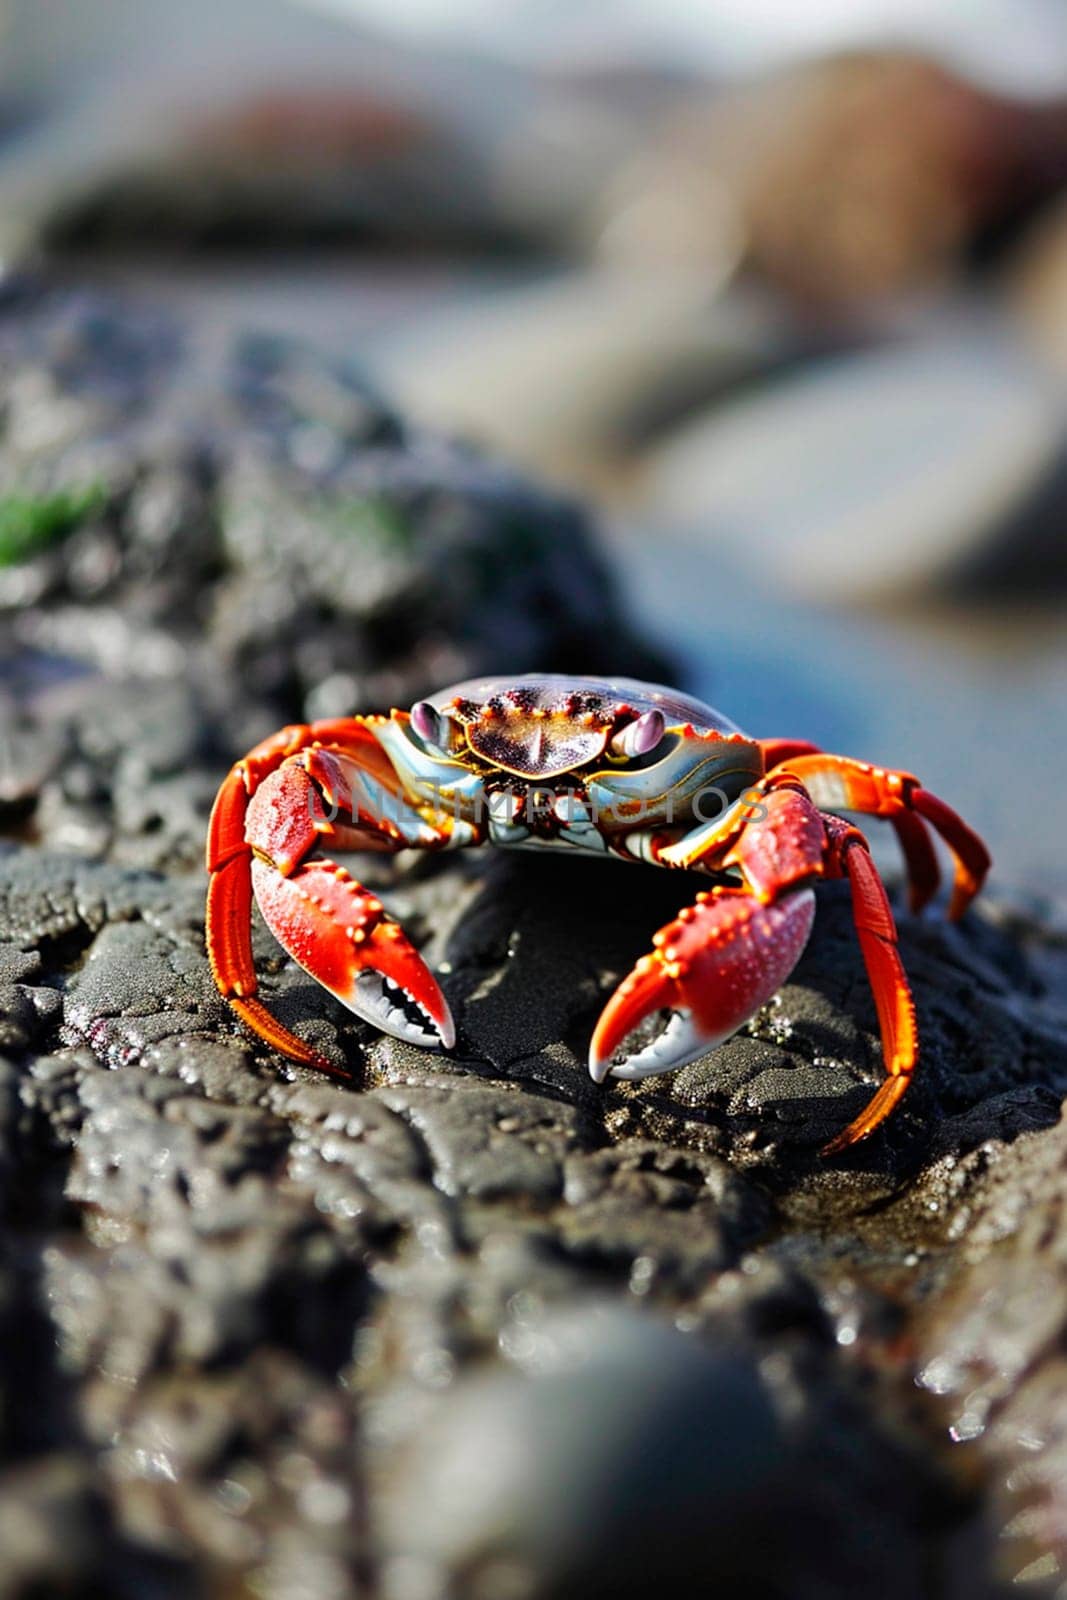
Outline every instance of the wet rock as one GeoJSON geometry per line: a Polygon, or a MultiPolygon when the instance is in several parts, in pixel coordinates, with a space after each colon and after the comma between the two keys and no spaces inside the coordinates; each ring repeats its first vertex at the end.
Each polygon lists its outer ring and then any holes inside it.
{"type": "Polygon", "coordinates": [[[508,1593],[640,1593],[651,1567],[661,1582],[741,1577],[754,1522],[786,1470],[786,1451],[774,1410],[754,1371],[735,1359],[715,1357],[655,1320],[597,1304],[530,1325],[525,1342],[511,1341],[532,1379],[504,1373],[472,1378],[454,1388],[412,1442],[407,1468],[385,1511],[396,1557],[385,1573],[385,1594],[410,1595],[419,1566],[428,1586],[440,1586],[440,1566],[475,1594],[508,1593]]]}
{"type": "MultiPolygon", "coordinates": [[[[6,1599],[34,1592],[78,1592],[79,1587],[106,1581],[108,1563],[100,1558],[101,1499],[89,1463],[58,1455],[43,1458],[6,1476],[0,1503],[0,1532],[4,1553],[0,1592],[6,1599]]],[[[146,1592],[165,1593],[166,1587],[154,1587],[146,1592]]]]}
{"type": "Polygon", "coordinates": [[[990,1138],[947,1173],[956,1198],[952,1230],[962,1264],[948,1294],[922,1319],[919,1382],[943,1402],[953,1439],[991,1462],[992,1519],[1000,1529],[999,1568],[1005,1579],[1019,1583],[1058,1576],[1067,1560],[1064,1532],[1064,1463],[1067,1451],[1063,1342],[1067,1321],[1067,1271],[1063,1243],[1065,1127],[1062,1119],[1043,1133],[1032,1130],[1012,1144],[990,1138]]]}
{"type": "Polygon", "coordinates": [[[628,628],[583,512],[486,459],[402,423],[353,369],[283,340],[250,336],[220,350],[204,347],[164,313],[30,282],[10,287],[0,308],[0,365],[5,418],[0,430],[0,650],[11,668],[0,694],[0,803],[55,848],[165,868],[192,867],[200,849],[198,813],[209,804],[220,766],[285,721],[403,705],[451,680],[548,661],[565,670],[613,669],[657,678],[670,671],[628,628]],[[19,542],[3,544],[4,518],[18,520],[19,542]]]}
{"type": "Polygon", "coordinates": [[[244,1030],[216,993],[204,949],[201,845],[213,788],[236,754],[288,717],[411,696],[453,674],[529,660],[645,671],[578,514],[474,457],[414,434],[335,367],[261,341],[206,378],[191,408],[182,339],[108,304],[33,291],[0,326],[19,371],[39,374],[0,449],[55,494],[85,449],[103,486],[60,537],[4,570],[4,717],[22,757],[0,798],[0,1460],[0,1589],[146,1595],[490,1596],[645,1593],[695,1578],[718,1593],[994,1595],[992,1546],[1024,1470],[1034,1509],[1014,1569],[1059,1558],[1060,1104],[1067,1082],[1063,931],[1033,906],[986,902],[958,928],[901,914],[901,950],[915,984],[924,1055],[914,1086],[883,1133],[832,1164],[817,1151],[864,1103],[882,1074],[877,1028],[843,885],[822,885],[815,938],[792,979],[741,1036],[673,1077],[597,1088],[584,1067],[590,1033],[607,995],[690,892],[673,875],[580,861],[497,855],[366,860],[359,868],[440,973],[459,1031],[449,1057],[376,1035],[287,960],[257,918],[252,938],[264,1003],[335,1065],[332,1077],[285,1062],[244,1030]]]}
{"type": "Polygon", "coordinates": [[[199,932],[201,882],[22,851],[0,859],[0,968],[13,986],[48,997],[18,1040],[8,1084],[12,1129],[4,1189],[19,1216],[63,1219],[11,1292],[36,1296],[54,1341],[23,1361],[27,1395],[46,1382],[82,1420],[114,1528],[163,1559],[181,1527],[186,1575],[269,1570],[277,1584],[312,1549],[344,1593],[357,1593],[368,1550],[358,1511],[370,1480],[378,1592],[495,1592],[502,1573],[530,1595],[625,1589],[631,1572],[700,1571],[708,1583],[776,1586],[791,1572],[790,1594],[921,1592],[917,1571],[966,1524],[986,1539],[970,1486],[941,1457],[952,1421],[918,1406],[915,1377],[956,1406],[942,1370],[971,1395],[994,1359],[997,1417],[1010,1419],[1022,1375],[1059,1334],[1060,1294],[1046,1293],[1041,1327],[1030,1318],[1017,1367],[981,1353],[998,1294],[1027,1308],[1032,1266],[975,1281],[976,1312],[948,1311],[948,1341],[929,1306],[953,1306],[958,1263],[991,1261],[1005,1236],[1042,1237],[1034,1196],[1052,1194],[1059,1163],[1048,1141],[1067,1067],[1043,984],[1009,931],[974,916],[963,930],[900,919],[930,1046],[922,1074],[886,1134],[831,1168],[815,1152],[878,1077],[875,1025],[839,889],[825,886],[818,935],[793,981],[745,1037],[674,1078],[595,1090],[579,1057],[605,989],[648,936],[673,880],[566,864],[583,928],[567,931],[564,880],[523,859],[439,866],[398,886],[410,925],[423,926],[457,871],[464,879],[446,977],[464,1044],[452,1059],[376,1038],[257,942],[271,1004],[331,1043],[352,1076],[347,1084],[281,1062],[233,1023],[215,996],[199,932]],[[509,919],[524,898],[532,928],[557,905],[552,960],[507,956],[509,919]],[[476,1026],[493,969],[515,987],[514,1044],[476,1026]],[[492,1493],[471,1476],[461,1518],[426,1491],[457,1460],[489,1463],[492,1493]],[[563,1037],[524,1051],[520,1037],[546,977],[559,989],[548,1014],[563,1037]],[[290,1443],[306,1406],[323,1412],[328,1447],[290,1443]],[[923,1363],[902,1357],[902,1332],[924,1304],[923,1363]],[[537,1365],[558,1344],[577,1365],[551,1377],[537,1365]],[[251,1420],[258,1373],[283,1391],[251,1420]],[[750,1518],[781,1528],[773,1549],[747,1528],[750,1518]],[[871,1563],[870,1525],[894,1552],[871,1563]],[[1022,1195],[1010,1174],[1030,1149],[1022,1195]]]}
{"type": "Polygon", "coordinates": [[[394,1556],[383,1572],[383,1593],[393,1597],[422,1592],[535,1595],[643,1595],[651,1584],[699,1584],[720,1593],[847,1594],[892,1594],[921,1581],[909,1541],[876,1552],[864,1538],[847,1535],[817,1575],[802,1564],[812,1529],[840,1494],[861,1503],[877,1494],[879,1479],[904,1465],[891,1442],[870,1437],[857,1495],[856,1458],[821,1451],[819,1495],[810,1495],[804,1480],[825,1401],[816,1384],[800,1400],[782,1366],[765,1370],[735,1351],[709,1349],[647,1316],[594,1300],[564,1312],[530,1318],[509,1334],[503,1348],[515,1370],[466,1378],[438,1403],[398,1455],[383,1507],[394,1556]]]}

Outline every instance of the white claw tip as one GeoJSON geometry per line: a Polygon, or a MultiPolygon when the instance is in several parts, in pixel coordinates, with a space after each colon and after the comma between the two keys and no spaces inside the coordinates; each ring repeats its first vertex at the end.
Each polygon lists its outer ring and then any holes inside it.
{"type": "Polygon", "coordinates": [[[611,1065],[611,1057],[601,1059],[591,1050],[588,1060],[588,1069],[589,1075],[593,1082],[599,1084],[603,1083],[609,1072],[611,1065]]]}

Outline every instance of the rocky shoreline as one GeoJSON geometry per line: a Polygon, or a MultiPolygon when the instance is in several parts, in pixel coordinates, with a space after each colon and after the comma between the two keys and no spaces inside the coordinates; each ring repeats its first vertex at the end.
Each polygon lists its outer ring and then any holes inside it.
{"type": "Polygon", "coordinates": [[[1064,1510],[1066,1273],[1063,1234],[1067,931],[1050,910],[988,899],[958,928],[901,914],[901,944],[918,1002],[925,1058],[913,1089],[883,1135],[833,1163],[817,1150],[865,1101],[880,1069],[875,1019],[841,886],[824,886],[813,942],[791,982],[742,1036],[673,1077],[598,1090],[583,1071],[586,1041],[604,998],[680,901],[675,879],[610,865],[495,857],[374,861],[365,873],[440,973],[460,1030],[449,1058],[378,1036],[321,992],[257,926],[256,957],[271,1008],[353,1074],[350,1086],[282,1062],[236,1024],[214,990],[203,949],[202,837],[213,790],[232,758],[285,720],[403,704],[447,680],[534,664],[662,677],[672,670],[628,625],[584,514],[480,457],[409,428],[336,363],[269,339],[214,353],[157,311],[30,283],[7,291],[0,315],[3,382],[0,629],[0,1192],[6,1221],[0,1241],[0,1594],[465,1597],[644,1595],[675,1582],[737,1596],[999,1596],[1020,1579],[1050,1595],[1067,1552],[1064,1510]]]}

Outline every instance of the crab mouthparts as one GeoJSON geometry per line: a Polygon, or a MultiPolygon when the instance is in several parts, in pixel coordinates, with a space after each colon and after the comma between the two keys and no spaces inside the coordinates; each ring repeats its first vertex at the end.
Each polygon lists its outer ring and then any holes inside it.
{"type": "Polygon", "coordinates": [[[655,1012],[632,1029],[613,1050],[602,1054],[595,1035],[590,1049],[588,1069],[593,1080],[599,1084],[609,1077],[629,1081],[636,1081],[652,1075],[675,1071],[703,1055],[723,1041],[702,1031],[686,1007],[655,1012]]]}
{"type": "Polygon", "coordinates": [[[348,1004],[351,1010],[380,1030],[419,1046],[450,1049],[455,1041],[454,1027],[450,1014],[438,1022],[410,991],[374,970],[364,969],[356,978],[348,1004]]]}

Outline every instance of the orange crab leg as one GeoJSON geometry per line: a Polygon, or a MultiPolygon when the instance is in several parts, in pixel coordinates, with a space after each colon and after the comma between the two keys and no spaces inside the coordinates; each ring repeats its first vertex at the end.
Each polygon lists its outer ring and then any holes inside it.
{"type": "Polygon", "coordinates": [[[852,899],[853,916],[878,1015],[887,1078],[862,1113],[823,1148],[822,1155],[834,1155],[869,1135],[896,1107],[912,1079],[918,1057],[918,1036],[914,1001],[898,951],[896,927],[885,889],[861,834],[836,818],[826,818],[834,866],[849,879],[852,899]]]}
{"type": "Polygon", "coordinates": [[[403,1037],[430,1040],[423,1018],[436,1030],[432,1042],[449,1044],[455,1036],[446,1002],[430,972],[377,900],[332,863],[307,858],[326,839],[343,848],[397,849],[432,830],[411,812],[400,825],[373,812],[370,797],[396,794],[397,782],[393,767],[365,724],[356,718],[288,727],[259,745],[231,770],[216,799],[208,835],[207,948],[217,986],[236,1012],[261,1038],[292,1058],[335,1073],[332,1063],[274,1019],[258,999],[251,941],[252,888],[271,929],[297,961],[352,1009],[403,1037]],[[325,808],[344,806],[350,821],[331,820],[325,808]]]}
{"type": "MultiPolygon", "coordinates": [[[[913,811],[902,809],[889,818],[906,861],[910,909],[917,914],[935,896],[941,880],[941,872],[926,823],[913,811]]],[[[764,759],[765,771],[772,776],[777,768],[794,764],[799,757],[814,756],[823,757],[825,753],[815,744],[807,741],[782,738],[758,741],[764,759]]]]}
{"type": "Polygon", "coordinates": [[[788,750],[789,741],[764,741],[764,747],[773,757],[781,746],[787,750],[776,764],[798,778],[820,810],[849,810],[884,818],[894,822],[908,865],[913,905],[922,906],[935,890],[939,876],[928,836],[923,839],[926,821],[932,825],[948,845],[954,860],[954,885],[948,916],[958,919],[981,888],[992,862],[983,841],[947,804],[923,788],[914,774],[881,768],[846,757],[819,752],[788,750]]]}
{"type": "Polygon", "coordinates": [[[785,738],[757,740],[757,743],[762,753],[764,762],[764,769],[768,774],[775,768],[802,755],[821,754],[817,745],[809,741],[785,738]]]}
{"type": "Polygon", "coordinates": [[[826,876],[846,876],[850,884],[854,922],[877,1011],[887,1079],[862,1114],[824,1147],[822,1155],[835,1154],[870,1134],[899,1102],[913,1076],[918,1054],[918,1039],[913,998],[897,949],[897,932],[886,892],[861,832],[837,817],[818,813],[808,795],[794,787],[797,762],[791,761],[777,780],[786,786],[767,794],[768,825],[746,829],[728,860],[737,865],[763,898],[789,888],[813,872],[826,876]]]}
{"type": "Polygon", "coordinates": [[[872,1132],[900,1100],[914,1072],[918,1049],[914,1004],[897,948],[897,934],[886,892],[860,831],[838,818],[818,813],[808,795],[794,786],[797,762],[790,762],[777,781],[785,787],[770,790],[765,801],[769,814],[766,826],[751,826],[743,832],[727,861],[738,866],[763,900],[787,890],[812,875],[847,876],[851,887],[853,917],[878,1016],[887,1078],[864,1112],[824,1148],[823,1155],[835,1154],[872,1132]]]}
{"type": "Polygon", "coordinates": [[[588,1070],[597,1082],[608,1076],[630,1079],[675,1069],[727,1039],[782,986],[805,947],[814,912],[813,878],[845,875],[850,883],[854,921],[878,1016],[887,1078],[864,1111],[823,1149],[824,1156],[837,1153],[870,1134],[899,1102],[913,1076],[918,1050],[914,1004],[897,948],[897,935],[887,896],[861,833],[841,819],[821,814],[798,782],[792,762],[787,770],[763,783],[767,819],[740,829],[732,848],[718,865],[740,869],[745,887],[717,885],[654,937],[652,952],[641,959],[608,1002],[594,1032],[588,1070]],[[660,1036],[635,1054],[613,1061],[628,1035],[662,1009],[677,1013],[660,1036]]]}
{"type": "Polygon", "coordinates": [[[936,894],[941,882],[941,871],[928,826],[915,811],[903,810],[889,819],[906,862],[910,910],[917,915],[936,894]]]}
{"type": "Polygon", "coordinates": [[[952,808],[938,797],[921,787],[913,790],[909,797],[910,804],[919,815],[930,822],[948,845],[955,859],[955,880],[948,914],[951,919],[958,920],[981,889],[992,863],[990,855],[984,843],[952,808]]]}
{"type": "Polygon", "coordinates": [[[359,724],[349,719],[311,725],[290,725],[260,743],[232,768],[216,798],[210,820],[205,861],[209,876],[206,915],[206,946],[216,986],[238,1015],[266,1041],[292,1058],[333,1072],[332,1064],[275,1020],[256,997],[258,986],[251,945],[252,847],[245,835],[245,822],[249,798],[263,780],[294,753],[316,742],[320,737],[335,738],[345,732],[355,741],[374,741],[359,724]]]}
{"type": "Polygon", "coordinates": [[[323,1058],[273,1020],[255,997],[258,987],[251,942],[251,846],[244,837],[249,782],[257,764],[267,768],[273,756],[278,762],[286,757],[290,738],[303,730],[287,729],[256,748],[245,761],[235,766],[218,792],[211,815],[207,841],[206,864],[209,875],[206,912],[206,947],[213,975],[220,993],[254,1030],[294,1058],[319,1064],[323,1058]]]}

